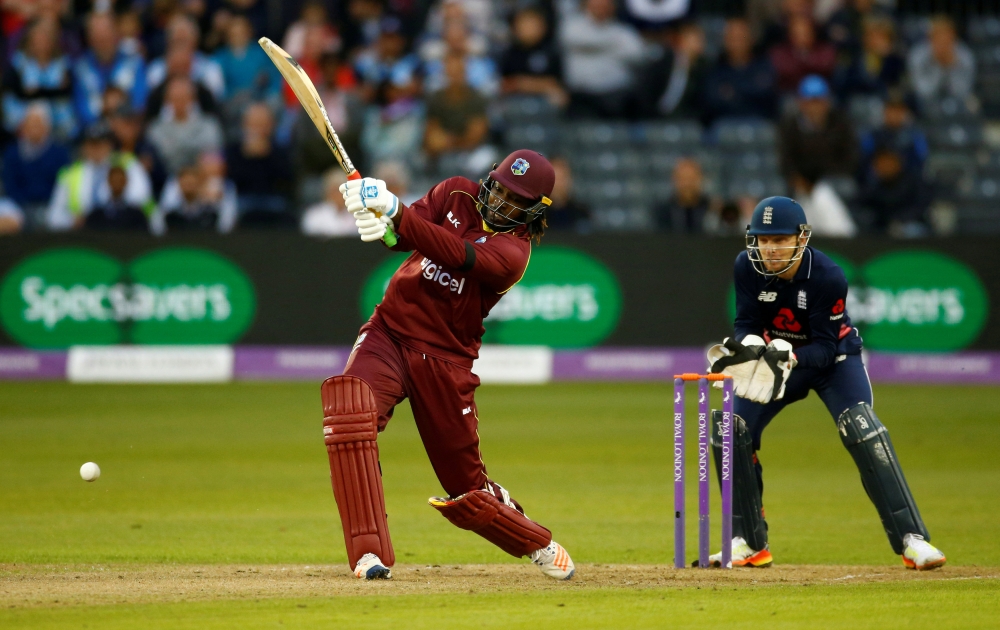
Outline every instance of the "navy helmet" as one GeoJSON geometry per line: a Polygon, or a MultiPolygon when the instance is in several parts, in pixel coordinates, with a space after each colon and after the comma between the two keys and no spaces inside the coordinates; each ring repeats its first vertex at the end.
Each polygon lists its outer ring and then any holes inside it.
{"type": "Polygon", "coordinates": [[[746,232],[746,246],[750,260],[755,270],[765,276],[778,276],[791,268],[802,256],[811,234],[811,227],[807,222],[805,211],[799,203],[787,197],[775,196],[764,199],[758,203],[754,210],[746,232]],[[769,263],[785,263],[777,270],[769,270],[760,251],[757,236],[779,236],[781,235],[795,235],[799,237],[794,245],[781,247],[767,246],[771,254],[766,257],[769,263]],[[790,250],[787,257],[780,257],[781,250],[790,250]]]}
{"type": "Polygon", "coordinates": [[[804,228],[808,228],[806,215],[800,204],[794,200],[787,197],[773,196],[764,199],[758,203],[753,212],[750,224],[747,227],[747,234],[751,236],[767,235],[800,234],[804,228]]]}

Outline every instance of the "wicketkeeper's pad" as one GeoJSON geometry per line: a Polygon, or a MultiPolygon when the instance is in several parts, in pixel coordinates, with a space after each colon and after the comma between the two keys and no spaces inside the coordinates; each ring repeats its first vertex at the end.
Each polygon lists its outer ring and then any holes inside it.
{"type": "Polygon", "coordinates": [[[364,380],[351,376],[338,376],[327,379],[322,385],[321,392],[324,412],[323,431],[329,458],[332,484],[341,519],[349,561],[352,570],[365,553],[376,553],[386,567],[394,565],[394,554],[388,530],[377,442],[378,412],[373,391],[364,380]]]}
{"type": "Polygon", "coordinates": [[[523,513],[508,505],[486,490],[477,490],[463,495],[455,499],[431,498],[428,503],[438,510],[453,524],[462,529],[473,531],[511,555],[517,557],[524,557],[548,545],[553,538],[549,530],[527,518],[523,513]]]}

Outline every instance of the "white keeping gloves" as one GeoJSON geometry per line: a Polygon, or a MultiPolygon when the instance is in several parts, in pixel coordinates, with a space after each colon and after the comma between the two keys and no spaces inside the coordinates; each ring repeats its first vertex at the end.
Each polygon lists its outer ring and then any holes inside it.
{"type": "Polygon", "coordinates": [[[736,395],[758,403],[765,404],[774,400],[780,400],[784,395],[786,382],[797,363],[791,344],[785,340],[774,339],[765,347],[763,339],[755,335],[747,335],[741,343],[729,338],[709,349],[708,358],[713,373],[722,373],[733,377],[734,391],[736,395]]]}
{"type": "Polygon", "coordinates": [[[392,222],[391,220],[399,210],[399,201],[397,197],[387,190],[385,181],[372,178],[363,178],[356,180],[351,180],[341,185],[339,189],[343,196],[348,211],[354,214],[357,228],[362,240],[366,242],[371,242],[383,239],[392,222]]]}

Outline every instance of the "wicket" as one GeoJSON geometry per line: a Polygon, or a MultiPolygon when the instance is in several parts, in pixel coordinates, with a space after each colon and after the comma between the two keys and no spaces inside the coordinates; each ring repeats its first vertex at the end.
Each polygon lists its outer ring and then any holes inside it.
{"type": "Polygon", "coordinates": [[[686,373],[674,376],[674,411],[673,428],[674,442],[673,451],[675,568],[685,568],[685,382],[697,381],[699,394],[698,405],[698,446],[699,544],[698,567],[709,568],[709,515],[710,471],[709,456],[710,446],[709,403],[710,381],[723,381],[723,404],[721,426],[722,443],[721,448],[722,558],[721,567],[731,569],[732,521],[732,445],[733,415],[733,386],[732,377],[719,374],[694,374],[686,373]]]}

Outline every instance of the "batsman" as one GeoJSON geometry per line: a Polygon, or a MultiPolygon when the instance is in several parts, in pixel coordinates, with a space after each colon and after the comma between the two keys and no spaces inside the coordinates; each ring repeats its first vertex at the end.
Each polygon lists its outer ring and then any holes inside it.
{"type": "MultiPolygon", "coordinates": [[[[942,566],[947,558],[933,545],[904,476],[888,432],[873,409],[873,394],[862,356],[862,340],[846,309],[848,286],[843,271],[828,257],[809,244],[811,230],[801,205],[787,197],[770,197],[757,204],[746,232],[746,249],[735,261],[736,318],[734,335],[708,351],[712,372],[732,375],[736,394],[733,443],[733,566],[764,567],[774,562],[768,547],[768,530],[762,503],[762,467],[758,457],[763,429],[789,404],[806,398],[811,389],[817,393],[836,422],[839,437],[857,465],[863,486],[877,511],[892,548],[907,568],[925,570],[942,566]]],[[[713,446],[719,461],[719,421],[714,421],[713,446]]],[[[713,564],[721,563],[721,553],[710,557],[713,564]]]]}
{"type": "Polygon", "coordinates": [[[348,210],[354,214],[362,241],[395,241],[392,250],[412,252],[391,278],[383,300],[359,334],[343,374],[326,380],[322,385],[323,423],[333,488],[340,515],[349,562],[358,579],[390,579],[394,556],[387,520],[377,442],[378,434],[387,427],[396,405],[408,398],[421,440],[446,497],[432,497],[428,503],[454,525],[476,533],[515,557],[528,557],[549,577],[568,580],[574,573],[574,564],[565,549],[553,540],[550,530],[528,518],[506,489],[489,477],[480,452],[475,394],[480,380],[471,370],[481,345],[484,317],[525,273],[533,243],[541,239],[556,173],[547,159],[534,151],[522,150],[512,153],[479,184],[458,176],[445,180],[414,204],[405,207],[382,180],[366,178],[349,181],[340,187],[348,210]]]}

